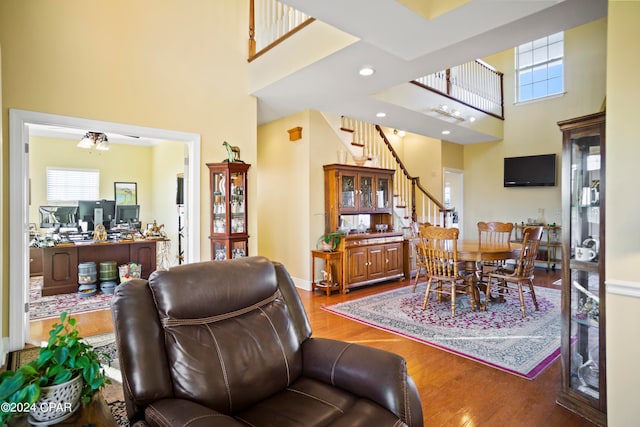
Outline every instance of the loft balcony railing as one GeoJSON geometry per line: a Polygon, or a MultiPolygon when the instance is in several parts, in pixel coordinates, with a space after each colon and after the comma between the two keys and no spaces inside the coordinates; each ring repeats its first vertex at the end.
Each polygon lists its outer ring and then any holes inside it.
{"type": "Polygon", "coordinates": [[[275,0],[250,0],[249,35],[249,62],[283,41],[315,20],[302,12],[275,0]]]}
{"type": "MultiPolygon", "coordinates": [[[[477,110],[504,120],[503,87],[503,73],[497,71],[482,61],[476,60],[419,78],[411,82],[421,87],[448,97],[477,110]]],[[[248,57],[250,62],[293,35],[314,21],[314,19],[300,11],[276,0],[250,0],[249,33],[249,48],[248,57]]]]}
{"type": "Polygon", "coordinates": [[[503,73],[497,71],[484,62],[476,60],[422,77],[410,82],[416,85],[459,102],[467,106],[495,117],[504,120],[504,106],[503,73]]]}

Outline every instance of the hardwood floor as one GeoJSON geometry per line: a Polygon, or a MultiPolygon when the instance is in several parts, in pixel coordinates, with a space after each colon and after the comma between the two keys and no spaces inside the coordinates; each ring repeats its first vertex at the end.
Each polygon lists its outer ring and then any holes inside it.
{"type": "MultiPolygon", "coordinates": [[[[299,291],[311,323],[314,336],[334,338],[364,344],[398,353],[407,359],[410,372],[420,392],[424,412],[425,426],[470,427],[487,426],[491,427],[514,426],[522,427],[557,426],[567,427],[594,426],[590,422],[555,403],[556,395],[560,387],[560,359],[534,380],[527,380],[420,343],[349,320],[322,310],[321,306],[358,298],[403,286],[409,286],[409,282],[405,280],[357,289],[343,296],[335,293],[328,297],[322,292],[299,291]]],[[[113,330],[110,311],[76,315],[82,336],[105,333],[113,330]]],[[[558,287],[552,283],[561,277],[559,272],[547,272],[539,268],[536,272],[536,286],[558,287]]],[[[45,339],[52,321],[32,321],[31,338],[45,339]]]]}

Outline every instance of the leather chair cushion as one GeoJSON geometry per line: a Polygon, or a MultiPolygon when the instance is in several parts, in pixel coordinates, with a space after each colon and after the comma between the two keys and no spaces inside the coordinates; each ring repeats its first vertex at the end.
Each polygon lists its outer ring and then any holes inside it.
{"type": "Polygon", "coordinates": [[[276,272],[273,264],[264,258],[253,258],[251,262],[246,259],[236,259],[234,263],[221,263],[217,264],[209,262],[188,264],[164,271],[156,271],[151,274],[149,281],[160,319],[199,319],[228,314],[260,302],[274,294],[278,286],[276,272]]]}
{"type": "MultiPolygon", "coordinates": [[[[287,387],[301,375],[302,357],[296,331],[290,327],[290,315],[277,286],[275,270],[272,263],[266,262],[243,275],[237,265],[217,281],[230,281],[229,286],[211,285],[206,265],[199,265],[187,274],[179,269],[154,273],[149,281],[164,330],[164,338],[174,397],[196,401],[224,414],[235,413],[287,387]],[[188,282],[189,292],[184,292],[186,277],[188,282]],[[177,270],[181,272],[174,281],[173,276],[177,270]]],[[[217,265],[217,274],[221,268],[217,265]]]]}

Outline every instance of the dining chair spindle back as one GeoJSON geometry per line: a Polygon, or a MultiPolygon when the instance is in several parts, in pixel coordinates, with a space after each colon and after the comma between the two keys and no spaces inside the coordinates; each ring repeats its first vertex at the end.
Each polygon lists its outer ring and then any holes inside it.
{"type": "MultiPolygon", "coordinates": [[[[511,241],[511,237],[514,227],[513,223],[495,222],[487,222],[481,221],[477,223],[478,236],[479,246],[508,246],[511,241]]],[[[480,281],[486,281],[488,272],[496,270],[496,269],[504,266],[505,260],[501,260],[499,261],[478,261],[477,265],[478,277],[480,281]]]]}
{"type": "MultiPolygon", "coordinates": [[[[421,229],[421,238],[423,244],[428,282],[422,308],[426,310],[429,300],[429,294],[436,293],[437,301],[441,303],[443,294],[449,296],[451,300],[451,317],[455,316],[457,294],[470,294],[468,285],[463,275],[459,272],[457,243],[459,232],[458,228],[445,228],[432,226],[421,229]]],[[[475,310],[475,303],[471,296],[470,301],[475,310]]]]}
{"type": "Polygon", "coordinates": [[[538,305],[533,284],[535,263],[543,230],[542,226],[533,226],[524,228],[522,247],[520,254],[513,271],[508,271],[501,269],[488,273],[488,280],[486,288],[486,297],[485,301],[490,301],[490,293],[492,289],[498,289],[499,299],[503,299],[505,294],[514,286],[517,288],[521,306],[522,317],[526,317],[526,312],[524,298],[524,293],[528,292],[531,296],[536,312],[538,309],[538,305]],[[528,289],[523,289],[525,285],[528,289]]]}
{"type": "Polygon", "coordinates": [[[423,271],[426,272],[426,260],[425,249],[422,230],[432,225],[429,223],[424,223],[422,224],[415,222],[412,225],[412,229],[414,236],[414,242],[416,261],[416,274],[414,280],[413,288],[413,292],[415,292],[420,276],[423,271]]]}

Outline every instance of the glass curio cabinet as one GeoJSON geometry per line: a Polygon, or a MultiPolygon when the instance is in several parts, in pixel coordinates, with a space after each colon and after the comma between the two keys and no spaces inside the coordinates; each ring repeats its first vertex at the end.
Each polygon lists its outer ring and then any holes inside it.
{"type": "Polygon", "coordinates": [[[211,218],[210,228],[211,256],[212,260],[222,260],[248,256],[247,201],[247,171],[251,165],[239,162],[222,162],[220,163],[206,163],[209,169],[211,218]]]}
{"type": "Polygon", "coordinates": [[[605,112],[558,122],[563,135],[562,177],[563,223],[571,226],[562,228],[562,386],[557,399],[558,403],[599,425],[606,425],[606,373],[605,294],[604,284],[605,260],[605,112]]]}

